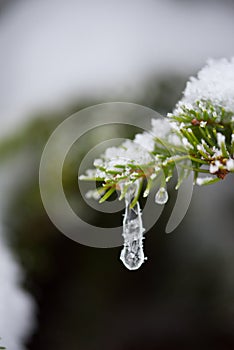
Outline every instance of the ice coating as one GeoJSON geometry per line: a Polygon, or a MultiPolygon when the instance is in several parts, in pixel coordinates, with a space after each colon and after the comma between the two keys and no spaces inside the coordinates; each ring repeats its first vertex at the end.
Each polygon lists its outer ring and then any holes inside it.
{"type": "Polygon", "coordinates": [[[131,209],[131,203],[135,193],[136,187],[131,185],[128,190],[125,196],[125,213],[123,221],[123,233],[122,233],[124,240],[124,246],[121,252],[120,259],[126,267],[130,270],[137,270],[141,266],[145,259],[143,248],[143,241],[144,237],[143,236],[144,230],[142,222],[141,209],[138,201],[135,206],[131,209]]]}
{"type": "Polygon", "coordinates": [[[167,203],[168,199],[168,194],[167,190],[163,187],[161,187],[156,194],[155,198],[155,202],[158,204],[164,205],[163,204],[167,203]]]}

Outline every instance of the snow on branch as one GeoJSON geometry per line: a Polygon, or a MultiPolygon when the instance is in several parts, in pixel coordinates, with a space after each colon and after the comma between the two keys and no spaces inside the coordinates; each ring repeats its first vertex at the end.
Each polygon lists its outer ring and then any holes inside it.
{"type": "MultiPolygon", "coordinates": [[[[136,222],[136,216],[140,217],[138,202],[140,196],[146,197],[160,183],[159,189],[154,197],[157,204],[165,204],[168,199],[166,185],[173,176],[175,167],[179,170],[176,188],[177,190],[192,171],[194,175],[194,183],[200,185],[211,184],[225,178],[230,173],[234,173],[234,58],[229,61],[225,59],[208,61],[207,65],[199,72],[196,78],[192,77],[188,82],[182,98],[177,104],[173,112],[168,114],[166,118],[162,119],[152,120],[152,127],[150,131],[135,135],[134,140],[127,140],[118,147],[109,147],[104,154],[94,161],[94,169],[88,170],[86,174],[79,177],[84,180],[98,181],[101,185],[96,190],[88,192],[87,196],[95,198],[102,202],[109,198],[115,190],[120,191],[120,199],[125,198],[126,203],[125,220],[128,226],[124,227],[125,251],[121,253],[121,258],[125,257],[124,264],[130,269],[137,269],[145,259],[142,253],[142,241],[137,248],[132,244],[139,238],[139,231],[136,239],[130,239],[129,226],[134,231],[126,218],[128,214],[128,219],[133,215],[136,222]]],[[[142,226],[141,235],[145,231],[142,226]]]]}

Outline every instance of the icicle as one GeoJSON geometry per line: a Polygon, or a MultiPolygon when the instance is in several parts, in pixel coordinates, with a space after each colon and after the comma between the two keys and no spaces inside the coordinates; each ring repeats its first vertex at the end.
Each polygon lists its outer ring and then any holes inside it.
{"type": "Polygon", "coordinates": [[[123,221],[123,230],[124,246],[121,252],[120,259],[126,267],[130,270],[135,270],[139,268],[146,259],[144,256],[143,245],[143,235],[144,229],[142,223],[141,211],[140,206],[138,201],[133,208],[130,208],[131,203],[137,189],[135,184],[130,185],[125,196],[125,205],[126,205],[124,218],[123,221]]]}
{"type": "Polygon", "coordinates": [[[155,198],[155,202],[158,204],[162,204],[161,205],[165,204],[168,200],[168,193],[165,187],[160,187],[160,188],[156,194],[155,198]]]}

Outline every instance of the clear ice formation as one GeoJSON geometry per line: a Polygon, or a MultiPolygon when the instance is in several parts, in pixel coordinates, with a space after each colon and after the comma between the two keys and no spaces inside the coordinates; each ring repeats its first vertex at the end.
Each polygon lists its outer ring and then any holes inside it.
{"type": "Polygon", "coordinates": [[[131,203],[138,186],[131,185],[128,190],[125,196],[125,212],[123,222],[123,231],[122,235],[124,239],[124,246],[121,252],[120,259],[126,267],[130,270],[137,270],[142,264],[146,259],[144,255],[143,246],[143,236],[144,230],[142,222],[141,209],[138,201],[133,208],[130,208],[131,203]]]}
{"type": "Polygon", "coordinates": [[[163,187],[161,187],[156,194],[155,198],[155,202],[158,204],[162,204],[161,205],[165,204],[168,200],[168,195],[167,190],[163,187]]]}

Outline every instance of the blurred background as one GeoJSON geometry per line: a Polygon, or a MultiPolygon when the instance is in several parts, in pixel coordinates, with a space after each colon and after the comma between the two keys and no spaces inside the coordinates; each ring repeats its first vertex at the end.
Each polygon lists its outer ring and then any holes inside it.
{"type": "MultiPolygon", "coordinates": [[[[39,162],[45,143],[57,125],[73,113],[98,103],[114,101],[134,102],[150,107],[165,115],[172,110],[181,95],[189,76],[196,74],[209,58],[230,57],[234,55],[234,0],[219,0],[97,0],[0,0],[0,208],[0,338],[0,344],[11,350],[78,350],[110,349],[114,350],[195,349],[234,349],[234,255],[233,210],[234,200],[233,177],[210,187],[195,188],[192,201],[185,219],[173,233],[166,235],[164,231],[177,194],[170,190],[171,200],[159,220],[147,235],[145,250],[149,259],[139,271],[131,272],[125,269],[119,261],[120,248],[96,249],[77,244],[60,233],[49,220],[41,202],[38,181],[39,162]]],[[[89,135],[68,160],[64,172],[64,188],[72,203],[83,203],[77,188],[77,164],[95,143],[95,133],[89,135]]],[[[113,216],[92,212],[91,217],[96,224],[119,225],[122,217],[121,212],[113,216]]],[[[109,136],[122,137],[116,130],[112,130],[109,136]]]]}

